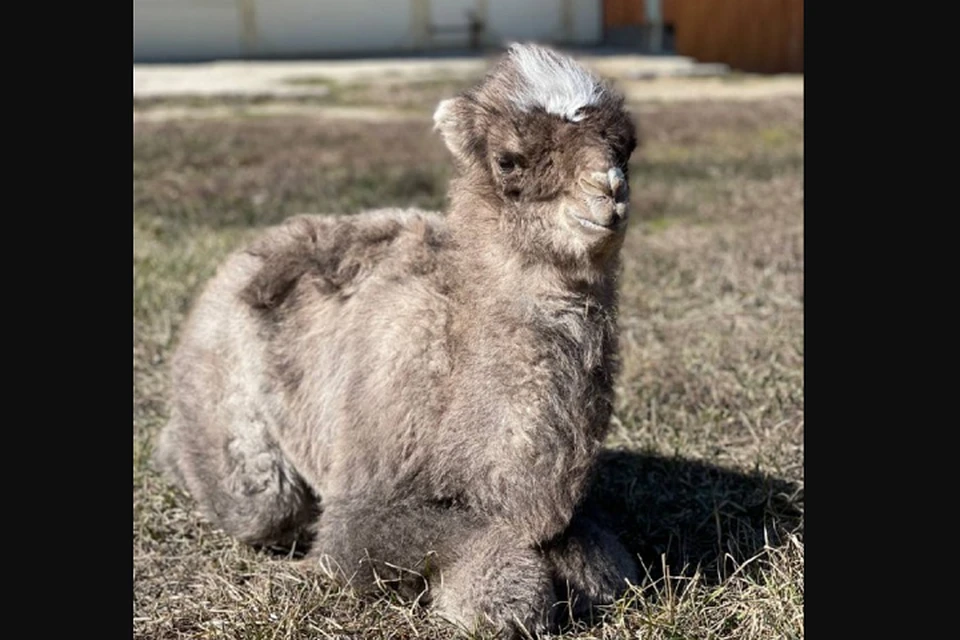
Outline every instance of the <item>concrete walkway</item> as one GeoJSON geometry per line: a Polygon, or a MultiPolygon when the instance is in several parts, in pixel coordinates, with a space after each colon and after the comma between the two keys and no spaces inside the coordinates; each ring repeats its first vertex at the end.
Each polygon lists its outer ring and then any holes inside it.
{"type": "MultiPolygon", "coordinates": [[[[408,80],[434,78],[467,78],[482,75],[490,60],[480,57],[438,57],[315,61],[227,61],[198,64],[134,64],[134,98],[170,96],[264,95],[282,97],[315,96],[328,92],[323,81],[343,83],[408,80]]],[[[642,79],[712,75],[723,75],[727,70],[721,65],[704,65],[680,56],[609,55],[599,56],[581,55],[580,59],[604,76],[620,79],[642,79]]]]}
{"type": "MultiPolygon", "coordinates": [[[[478,78],[491,60],[477,57],[420,57],[416,58],[360,59],[312,61],[229,61],[198,64],[134,64],[134,99],[178,98],[257,97],[270,98],[266,103],[234,106],[220,104],[196,105],[143,105],[134,109],[134,121],[157,121],[185,118],[224,118],[239,113],[265,115],[308,115],[312,117],[382,120],[420,118],[430,115],[393,109],[387,104],[363,106],[353,105],[300,104],[296,98],[327,95],[330,91],[329,83],[390,85],[414,80],[478,78]]],[[[804,96],[803,75],[762,76],[747,74],[731,74],[724,65],[699,64],[691,59],[677,56],[611,55],[582,55],[576,56],[605,77],[612,79],[632,104],[708,100],[745,101],[804,96]]]]}

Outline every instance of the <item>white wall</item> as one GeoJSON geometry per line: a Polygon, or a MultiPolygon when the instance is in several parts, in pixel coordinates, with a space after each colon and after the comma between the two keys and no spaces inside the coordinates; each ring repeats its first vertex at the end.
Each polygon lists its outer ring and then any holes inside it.
{"type": "Polygon", "coordinates": [[[513,0],[488,0],[488,38],[494,38],[493,42],[499,42],[505,39],[522,41],[533,40],[551,41],[563,37],[560,6],[561,0],[527,0],[520,2],[513,0]]]}
{"type": "MultiPolygon", "coordinates": [[[[306,56],[314,54],[355,53],[377,51],[404,51],[448,45],[466,46],[469,34],[426,36],[426,24],[414,25],[428,16],[435,22],[448,25],[467,21],[461,15],[466,7],[481,7],[481,0],[134,0],[134,59],[202,59],[268,56],[306,56]],[[253,8],[254,19],[245,23],[241,5],[253,8]]],[[[498,45],[507,40],[534,40],[557,43],[596,44],[602,39],[602,0],[486,0],[487,44],[498,45]],[[564,26],[563,7],[565,2],[569,8],[572,32],[568,34],[564,26]]]]}
{"type": "Polygon", "coordinates": [[[494,43],[505,39],[522,41],[529,40],[558,43],[599,44],[602,38],[602,0],[488,0],[488,21],[491,32],[488,36],[494,43]],[[568,5],[571,33],[567,34],[563,19],[564,3],[568,5]]]}
{"type": "Polygon", "coordinates": [[[588,45],[599,45],[603,39],[603,17],[602,0],[570,0],[572,5],[571,9],[573,30],[572,39],[573,43],[588,45]]]}
{"type": "Polygon", "coordinates": [[[442,28],[457,27],[457,31],[446,31],[442,30],[428,33],[426,24],[423,29],[425,36],[422,41],[425,46],[436,47],[464,48],[469,46],[470,40],[469,26],[470,22],[468,11],[472,10],[476,12],[478,8],[478,0],[425,0],[429,7],[429,24],[442,28]]]}
{"type": "Polygon", "coordinates": [[[285,55],[406,49],[413,47],[413,36],[410,0],[256,0],[257,53],[272,55],[281,54],[285,55]]]}
{"type": "Polygon", "coordinates": [[[236,0],[134,0],[134,58],[156,58],[165,59],[223,57],[235,57],[241,55],[241,26],[236,0]]]}

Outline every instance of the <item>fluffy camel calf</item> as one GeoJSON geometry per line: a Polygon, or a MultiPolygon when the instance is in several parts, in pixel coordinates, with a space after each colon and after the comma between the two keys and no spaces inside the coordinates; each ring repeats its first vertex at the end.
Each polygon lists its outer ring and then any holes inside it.
{"type": "Polygon", "coordinates": [[[510,633],[548,629],[571,593],[578,611],[613,600],[636,574],[635,561],[581,500],[599,447],[608,431],[617,348],[617,272],[628,212],[627,165],[637,138],[620,94],[571,59],[543,46],[513,45],[476,87],[439,105],[433,119],[458,168],[446,214],[385,209],[352,216],[299,216],[264,232],[252,245],[230,256],[199,298],[183,330],[173,364],[173,414],[160,439],[156,458],[213,522],[241,540],[256,545],[310,544],[306,559],[360,588],[381,579],[422,595],[444,616],[470,629],[481,623],[510,633]]]}

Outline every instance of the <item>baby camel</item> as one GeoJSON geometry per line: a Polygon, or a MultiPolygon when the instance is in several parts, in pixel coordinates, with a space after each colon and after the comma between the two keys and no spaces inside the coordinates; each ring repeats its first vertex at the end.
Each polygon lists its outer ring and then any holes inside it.
{"type": "Polygon", "coordinates": [[[617,352],[617,272],[628,212],[627,163],[636,145],[636,131],[618,92],[570,58],[544,46],[513,44],[476,87],[438,105],[433,121],[457,163],[446,216],[415,210],[379,210],[353,216],[299,216],[266,231],[256,242],[230,256],[202,293],[185,326],[173,363],[173,413],[158,442],[157,459],[213,522],[248,544],[263,545],[310,544],[307,561],[358,587],[392,581],[467,629],[486,624],[509,633],[550,629],[572,594],[579,612],[613,600],[637,574],[637,565],[618,540],[582,502],[595,457],[608,430],[617,352]]]}

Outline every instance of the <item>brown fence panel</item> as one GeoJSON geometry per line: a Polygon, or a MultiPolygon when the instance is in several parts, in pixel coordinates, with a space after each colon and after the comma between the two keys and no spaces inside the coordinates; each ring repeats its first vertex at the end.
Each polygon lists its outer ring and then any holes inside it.
{"type": "Polygon", "coordinates": [[[803,72],[803,0],[664,0],[665,23],[673,24],[676,50],[678,54],[692,57],[700,61],[725,63],[738,70],[763,73],[803,72]]]}

